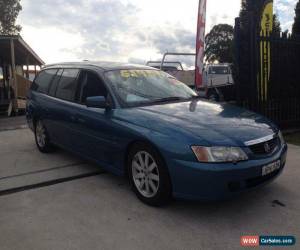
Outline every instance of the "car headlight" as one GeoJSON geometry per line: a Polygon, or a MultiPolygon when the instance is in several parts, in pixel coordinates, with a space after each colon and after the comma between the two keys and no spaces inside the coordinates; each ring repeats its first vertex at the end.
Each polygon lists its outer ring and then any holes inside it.
{"type": "Polygon", "coordinates": [[[285,144],[285,140],[283,136],[281,131],[279,131],[278,136],[280,140],[281,145],[284,145],[285,144]]]}
{"type": "Polygon", "coordinates": [[[199,162],[214,162],[218,163],[225,162],[236,162],[248,160],[248,156],[246,154],[241,148],[237,147],[210,147],[196,146],[192,146],[191,148],[199,162]]]}

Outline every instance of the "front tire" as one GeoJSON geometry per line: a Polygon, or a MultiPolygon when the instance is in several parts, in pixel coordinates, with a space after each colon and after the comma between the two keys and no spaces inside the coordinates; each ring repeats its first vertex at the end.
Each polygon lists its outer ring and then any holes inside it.
{"type": "Polygon", "coordinates": [[[147,144],[143,143],[139,143],[134,145],[129,154],[128,161],[128,171],[130,180],[133,190],[139,199],[143,202],[149,205],[154,206],[160,206],[165,204],[169,202],[171,197],[171,183],[168,171],[166,166],[162,158],[155,148],[147,144]]]}
{"type": "Polygon", "coordinates": [[[50,143],[50,139],[46,129],[42,121],[40,120],[38,120],[35,125],[35,141],[38,148],[40,152],[44,153],[48,153],[53,151],[54,149],[53,145],[50,143]]]}

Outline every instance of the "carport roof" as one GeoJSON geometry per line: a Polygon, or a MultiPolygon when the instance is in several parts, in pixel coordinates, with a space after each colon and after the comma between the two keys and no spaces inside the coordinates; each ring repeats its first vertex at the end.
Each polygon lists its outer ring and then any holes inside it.
{"type": "Polygon", "coordinates": [[[15,52],[15,61],[16,65],[41,65],[45,64],[43,60],[37,55],[27,43],[23,40],[21,36],[6,36],[0,35],[0,62],[4,62],[9,64],[13,63],[11,61],[11,51],[10,42],[12,41],[14,42],[15,52]]]}

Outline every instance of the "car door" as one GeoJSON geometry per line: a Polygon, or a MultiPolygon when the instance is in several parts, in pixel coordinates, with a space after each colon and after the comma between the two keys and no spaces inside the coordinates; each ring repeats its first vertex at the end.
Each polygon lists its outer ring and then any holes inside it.
{"type": "Polygon", "coordinates": [[[44,113],[47,130],[52,141],[56,143],[56,137],[58,137],[57,132],[56,134],[58,124],[56,119],[57,107],[58,109],[57,101],[55,97],[56,90],[62,74],[63,73],[63,69],[56,69],[56,73],[52,80],[52,81],[49,87],[48,92],[47,101],[46,99],[47,104],[44,109],[44,113]]]}
{"type": "Polygon", "coordinates": [[[76,128],[77,132],[73,144],[79,149],[81,154],[83,154],[87,157],[109,165],[112,163],[112,155],[117,145],[114,130],[112,124],[113,110],[106,109],[90,108],[86,107],[86,97],[103,96],[109,99],[110,95],[103,82],[96,72],[85,70],[83,70],[80,75],[77,93],[78,108],[76,110],[76,128]]]}
{"type": "Polygon", "coordinates": [[[49,112],[47,112],[49,105],[47,94],[48,94],[48,90],[53,78],[55,77],[57,70],[58,69],[48,69],[41,71],[34,81],[31,86],[31,91],[28,97],[27,106],[27,113],[32,113],[34,110],[34,114],[30,114],[37,118],[43,120],[43,122],[47,129],[47,132],[50,128],[48,122],[48,116],[49,112]]]}
{"type": "Polygon", "coordinates": [[[74,116],[76,108],[75,97],[77,86],[78,81],[79,69],[73,69],[63,69],[63,71],[57,72],[62,75],[56,77],[52,83],[49,90],[49,103],[47,113],[48,111],[48,122],[50,127],[51,125],[50,137],[54,142],[68,149],[74,150],[72,142],[72,136],[74,136],[75,122],[75,116],[74,116]]]}

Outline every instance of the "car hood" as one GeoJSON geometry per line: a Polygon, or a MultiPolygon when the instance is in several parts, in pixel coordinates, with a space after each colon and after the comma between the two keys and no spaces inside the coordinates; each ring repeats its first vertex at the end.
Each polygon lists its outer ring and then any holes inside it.
{"type": "Polygon", "coordinates": [[[141,126],[146,126],[162,133],[167,133],[180,131],[191,137],[200,139],[210,145],[220,145],[245,146],[245,142],[267,136],[272,134],[278,130],[276,126],[266,118],[262,116],[244,109],[228,104],[218,104],[202,100],[196,100],[189,102],[171,103],[167,104],[141,107],[126,110],[131,114],[126,114],[126,120],[141,126]]]}

